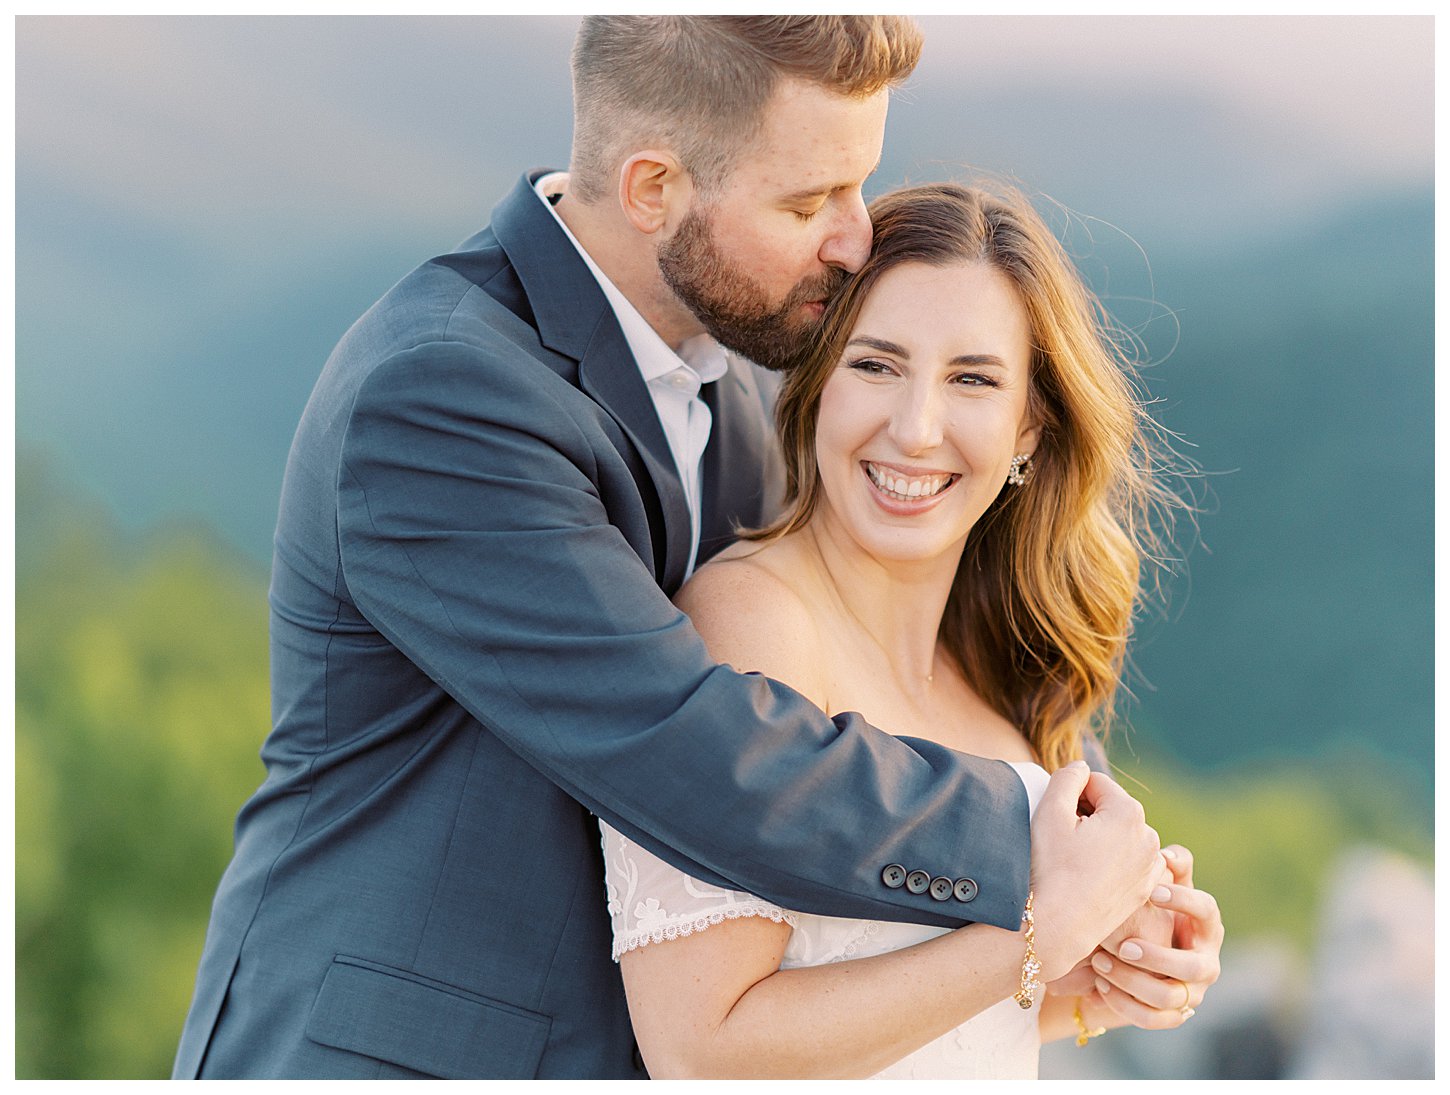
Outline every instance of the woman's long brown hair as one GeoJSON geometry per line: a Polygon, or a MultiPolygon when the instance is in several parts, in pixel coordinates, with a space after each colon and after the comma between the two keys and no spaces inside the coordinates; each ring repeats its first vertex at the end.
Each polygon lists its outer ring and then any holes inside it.
{"type": "Polygon", "coordinates": [[[814,512],[820,491],[815,448],[816,423],[822,390],[837,365],[864,301],[886,271],[908,262],[940,267],[981,261],[1003,272],[1017,288],[1028,315],[1032,342],[1029,412],[1042,427],[1031,474],[1024,486],[1005,486],[968,535],[939,636],[974,690],[1019,728],[1049,771],[1080,757],[1085,734],[1104,735],[1111,721],[1136,607],[1141,597],[1140,562],[1161,559],[1166,519],[1184,504],[1154,474],[1175,460],[1136,392],[1134,370],[1102,307],[1081,280],[1059,242],[1025,198],[935,183],[889,193],[872,203],[873,254],[827,310],[820,348],[787,379],[776,411],[787,466],[787,512],[770,526],[742,534],[751,539],[769,540],[803,527],[814,512]]]}

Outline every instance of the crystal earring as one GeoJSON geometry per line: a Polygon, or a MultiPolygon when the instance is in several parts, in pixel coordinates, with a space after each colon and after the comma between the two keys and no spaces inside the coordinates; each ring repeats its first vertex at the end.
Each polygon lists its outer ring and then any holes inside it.
{"type": "Polygon", "coordinates": [[[1008,485],[1019,486],[1024,485],[1033,470],[1033,464],[1030,454],[1017,454],[1012,458],[1007,481],[1008,485]]]}

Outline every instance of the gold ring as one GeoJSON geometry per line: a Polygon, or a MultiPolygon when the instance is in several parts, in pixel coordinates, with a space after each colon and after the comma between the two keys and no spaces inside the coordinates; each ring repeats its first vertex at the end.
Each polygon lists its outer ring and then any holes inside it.
{"type": "Polygon", "coordinates": [[[1188,984],[1184,981],[1180,979],[1175,979],[1184,988],[1185,998],[1183,1004],[1177,1009],[1187,1018],[1192,1014],[1193,1010],[1191,1006],[1191,990],[1188,984]]]}

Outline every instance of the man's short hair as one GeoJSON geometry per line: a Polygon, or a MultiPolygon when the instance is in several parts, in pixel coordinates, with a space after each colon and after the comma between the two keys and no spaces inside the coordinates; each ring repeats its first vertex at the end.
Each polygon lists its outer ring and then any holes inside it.
{"type": "Polygon", "coordinates": [[[765,106],[782,76],[803,79],[846,96],[864,98],[904,81],[919,60],[923,37],[914,22],[906,16],[697,16],[597,15],[583,18],[572,55],[575,121],[570,190],[580,200],[591,203],[613,192],[618,165],[634,151],[659,144],[672,150],[706,194],[722,185],[737,156],[751,144],[763,120],[765,106]]]}

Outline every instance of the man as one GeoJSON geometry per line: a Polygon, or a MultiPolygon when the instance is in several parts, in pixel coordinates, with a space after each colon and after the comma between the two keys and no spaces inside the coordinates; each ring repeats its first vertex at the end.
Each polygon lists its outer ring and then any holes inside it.
{"type": "Polygon", "coordinates": [[[1027,814],[1023,790],[1006,767],[888,738],[849,715],[831,721],[783,685],[715,665],[667,595],[740,524],[760,523],[776,500],[767,415],[771,386],[713,339],[778,366],[811,337],[830,289],[870,248],[861,185],[879,159],[888,90],[913,68],[921,42],[907,19],[856,17],[587,17],[575,50],[576,134],[569,179],[529,177],[496,208],[490,228],[405,278],[346,334],[325,368],[299,426],[284,482],[271,593],[274,729],[262,750],[269,777],[238,816],[235,856],[220,885],[175,1075],[379,1077],[641,1077],[609,944],[595,813],[694,875],[810,911],[956,925],[970,919],[1017,930],[1027,889],[1027,814]],[[917,877],[950,879],[949,896],[920,892],[917,877]]]}

